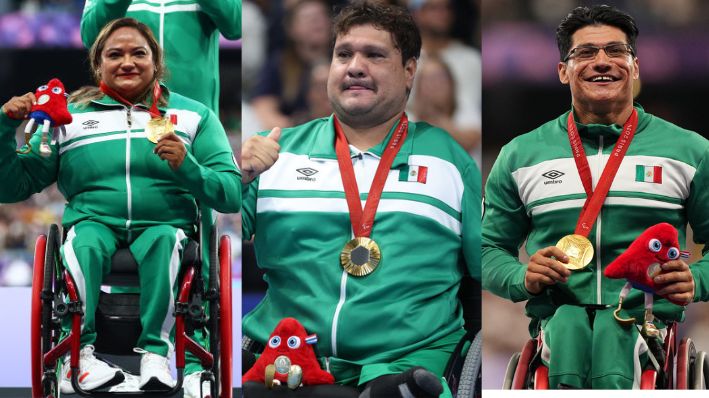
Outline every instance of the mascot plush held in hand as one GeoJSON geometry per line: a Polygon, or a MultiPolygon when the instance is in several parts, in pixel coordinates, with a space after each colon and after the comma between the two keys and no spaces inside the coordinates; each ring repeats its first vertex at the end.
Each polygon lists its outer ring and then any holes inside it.
{"type": "Polygon", "coordinates": [[[623,301],[633,287],[645,292],[645,316],[642,332],[647,335],[654,337],[660,335],[653,323],[654,317],[652,313],[653,299],[653,294],[658,288],[653,278],[663,272],[661,265],[669,261],[689,257],[689,253],[679,251],[678,232],[674,227],[667,223],[662,223],[651,226],[647,229],[631,243],[627,250],[608,265],[604,272],[605,277],[616,279],[624,278],[628,281],[621,291],[618,307],[614,313],[615,318],[622,324],[629,325],[635,323],[635,318],[622,319],[619,314],[623,301]]]}
{"type": "Polygon", "coordinates": [[[52,153],[47,141],[50,127],[55,128],[68,124],[72,122],[72,117],[67,108],[67,95],[63,84],[59,79],[53,78],[45,85],[40,86],[35,92],[36,104],[32,106],[28,117],[29,121],[24,130],[27,148],[19,153],[28,153],[32,150],[29,143],[34,125],[42,125],[42,137],[40,147],[40,154],[43,156],[48,156],[52,153]]]}
{"type": "Polygon", "coordinates": [[[284,318],[278,324],[272,333],[263,352],[249,371],[242,377],[242,383],[249,381],[263,382],[269,387],[285,383],[293,390],[301,385],[334,384],[334,378],[331,374],[321,369],[314,352],[312,345],[317,342],[317,335],[307,335],[304,327],[295,318],[284,318]]]}

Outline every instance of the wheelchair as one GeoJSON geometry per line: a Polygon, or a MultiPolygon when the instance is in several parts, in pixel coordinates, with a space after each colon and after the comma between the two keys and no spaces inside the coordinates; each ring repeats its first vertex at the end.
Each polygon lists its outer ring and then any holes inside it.
{"type": "MultiPolygon", "coordinates": [[[[641,374],[640,389],[650,390],[659,389],[706,389],[706,381],[709,376],[709,364],[706,352],[696,350],[694,343],[690,338],[684,337],[677,345],[677,323],[672,322],[667,327],[667,332],[662,344],[648,344],[650,349],[648,353],[649,359],[648,364],[641,374]]],[[[533,389],[544,390],[550,388],[548,378],[548,369],[541,361],[542,340],[541,335],[536,338],[528,340],[520,352],[515,353],[510,359],[507,366],[503,383],[503,389],[533,389]]]]}
{"type": "MultiPolygon", "coordinates": [[[[467,304],[463,307],[466,334],[457,345],[447,365],[443,376],[451,391],[454,398],[479,398],[481,394],[481,378],[482,336],[480,332],[480,303],[481,291],[479,283],[466,275],[462,280],[458,295],[461,302],[467,304]]],[[[271,390],[262,383],[252,382],[247,382],[242,387],[244,398],[290,397],[295,398],[357,398],[361,392],[356,388],[342,385],[329,385],[305,386],[290,391],[286,385],[274,386],[271,390]]],[[[263,351],[265,346],[245,336],[242,338],[243,374],[247,372],[255,361],[254,355],[263,351]]]]}
{"type": "MultiPolygon", "coordinates": [[[[60,395],[58,383],[62,355],[70,354],[71,382],[76,394],[83,397],[146,396],[172,396],[181,391],[184,378],[185,353],[190,352],[199,360],[203,368],[200,385],[208,385],[211,397],[232,398],[231,244],[228,235],[218,237],[216,227],[212,228],[209,243],[209,265],[203,273],[199,244],[191,239],[184,249],[175,304],[175,367],[177,371],[177,384],[169,391],[146,391],[126,392],[84,391],[78,383],[82,306],[74,280],[63,266],[59,256],[61,240],[58,225],[52,225],[47,235],[40,235],[36,241],[34,255],[31,311],[31,380],[33,397],[55,398],[60,395]],[[200,330],[209,335],[209,350],[205,349],[193,339],[195,330],[200,330]],[[70,322],[72,328],[64,336],[62,332],[62,321],[70,322]],[[203,275],[209,275],[209,284],[205,289],[203,275]]],[[[137,355],[131,351],[140,334],[139,294],[109,294],[101,292],[96,317],[97,340],[94,345],[97,353],[108,355],[137,355]]],[[[104,277],[103,284],[111,286],[138,286],[137,264],[128,248],[119,248],[112,258],[110,274],[104,277]]]]}

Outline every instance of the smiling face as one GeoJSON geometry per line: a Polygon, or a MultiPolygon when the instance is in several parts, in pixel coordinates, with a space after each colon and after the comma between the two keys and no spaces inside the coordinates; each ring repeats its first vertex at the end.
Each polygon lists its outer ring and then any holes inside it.
{"type": "Polygon", "coordinates": [[[347,33],[337,35],[328,80],[328,97],[339,120],[345,124],[357,128],[367,128],[380,125],[404,110],[416,69],[416,60],[412,58],[403,63],[401,51],[394,46],[391,34],[387,31],[378,29],[371,25],[359,25],[351,28],[347,33]]]}
{"type": "MultiPolygon", "coordinates": [[[[637,58],[630,55],[615,57],[609,57],[604,50],[600,50],[595,57],[588,59],[580,59],[573,56],[565,62],[560,62],[558,66],[559,81],[570,86],[574,108],[579,114],[599,114],[619,113],[632,106],[633,96],[633,82],[639,78],[639,66],[637,58]]],[[[580,46],[589,45],[601,47],[616,43],[627,43],[627,38],[624,32],[618,28],[606,25],[590,25],[577,30],[572,36],[572,49],[580,46]]]]}
{"type": "Polygon", "coordinates": [[[146,39],[138,30],[130,27],[123,27],[116,30],[109,36],[101,53],[100,73],[102,81],[129,101],[133,101],[144,92],[153,79],[156,68],[153,59],[153,55],[146,39]]]}

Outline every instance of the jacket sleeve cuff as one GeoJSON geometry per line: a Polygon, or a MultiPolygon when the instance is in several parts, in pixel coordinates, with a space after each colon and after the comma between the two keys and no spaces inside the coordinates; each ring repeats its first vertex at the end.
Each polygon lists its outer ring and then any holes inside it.
{"type": "Polygon", "coordinates": [[[531,293],[526,289],[524,281],[526,271],[526,267],[521,267],[520,269],[514,277],[515,283],[510,286],[510,294],[512,301],[516,302],[528,300],[533,297],[538,296],[531,293]]]}
{"type": "Polygon", "coordinates": [[[7,131],[10,131],[14,135],[16,130],[21,124],[24,120],[13,119],[8,116],[3,109],[0,113],[0,134],[7,134],[7,131]]]}

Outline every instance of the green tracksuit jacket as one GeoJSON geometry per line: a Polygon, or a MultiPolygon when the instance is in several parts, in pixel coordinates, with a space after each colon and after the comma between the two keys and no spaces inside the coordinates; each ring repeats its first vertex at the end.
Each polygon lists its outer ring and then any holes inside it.
{"type": "Polygon", "coordinates": [[[167,224],[194,233],[197,214],[195,199],[223,213],[239,212],[241,202],[240,174],[224,131],[215,114],[204,105],[175,93],[170,93],[168,108],[161,108],[161,113],[177,116],[176,132],[186,144],[188,153],[181,166],[174,171],[152,151],[154,145],[145,138],[144,125],[151,117],[144,106],[129,108],[106,96],[82,108],[70,103],[69,110],[73,116],[73,122],[60,132],[50,157],[42,157],[38,152],[40,136],[39,131],[32,137],[33,151],[26,155],[16,155],[15,130],[21,122],[9,118],[3,113],[0,117],[0,181],[4,182],[0,195],[0,203],[21,201],[56,181],[67,202],[62,222],[66,229],[83,220],[95,220],[125,234],[129,242],[132,229],[167,224]]]}
{"type": "Polygon", "coordinates": [[[241,0],[87,0],[85,5],[81,23],[81,34],[84,45],[88,48],[93,44],[101,28],[111,20],[127,16],[135,18],[149,26],[164,50],[166,62],[169,72],[166,78],[167,86],[172,90],[203,103],[218,114],[219,110],[219,32],[228,39],[235,40],[241,37],[241,0]]]}
{"type": "MultiPolygon", "coordinates": [[[[536,336],[540,320],[550,316],[561,304],[604,304],[617,305],[619,293],[626,280],[604,278],[603,269],[613,260],[646,228],[660,222],[668,222],[680,230],[680,242],[684,246],[686,225],[691,225],[695,242],[704,244],[709,237],[709,142],[704,138],[645,112],[638,104],[639,124],[633,140],[615,178],[589,239],[594,245],[595,253],[591,263],[585,270],[573,272],[567,283],[558,283],[536,296],[529,295],[524,286],[525,265],[518,262],[518,250],[526,238],[526,251],[531,254],[544,247],[555,245],[559,238],[573,232],[586,195],[573,159],[566,131],[568,112],[530,132],[514,139],[502,149],[486,183],[485,206],[482,235],[483,287],[500,296],[516,301],[528,300],[526,314],[532,318],[530,332],[536,336]],[[659,182],[644,182],[642,171],[655,165],[662,169],[659,182]]],[[[595,186],[620,133],[621,126],[587,125],[577,124],[587,157],[595,186]]],[[[709,300],[709,249],[705,247],[703,258],[691,266],[696,285],[695,300],[709,300]]],[[[661,320],[683,320],[684,308],[655,296],[654,312],[661,320]]],[[[622,306],[642,318],[643,293],[634,289],[622,306]]]]}
{"type": "MultiPolygon", "coordinates": [[[[375,272],[363,277],[353,277],[342,270],[339,257],[344,244],[352,238],[352,229],[335,151],[333,121],[331,117],[314,120],[304,125],[282,130],[280,156],[272,168],[244,188],[243,227],[245,240],[253,236],[258,266],[264,270],[269,287],[264,300],[242,320],[245,335],[264,343],[280,319],[291,316],[300,320],[308,331],[318,334],[318,354],[325,357],[337,380],[342,382],[347,372],[337,373],[336,366],[355,368],[363,365],[392,362],[415,351],[432,347],[445,338],[462,331],[461,307],[455,295],[465,267],[479,281],[480,174],[474,162],[444,131],[424,123],[410,123],[408,135],[393,163],[378,207],[371,236],[381,247],[382,260],[375,272]]],[[[353,164],[363,204],[388,136],[382,143],[363,153],[353,148],[353,164]]]]}

